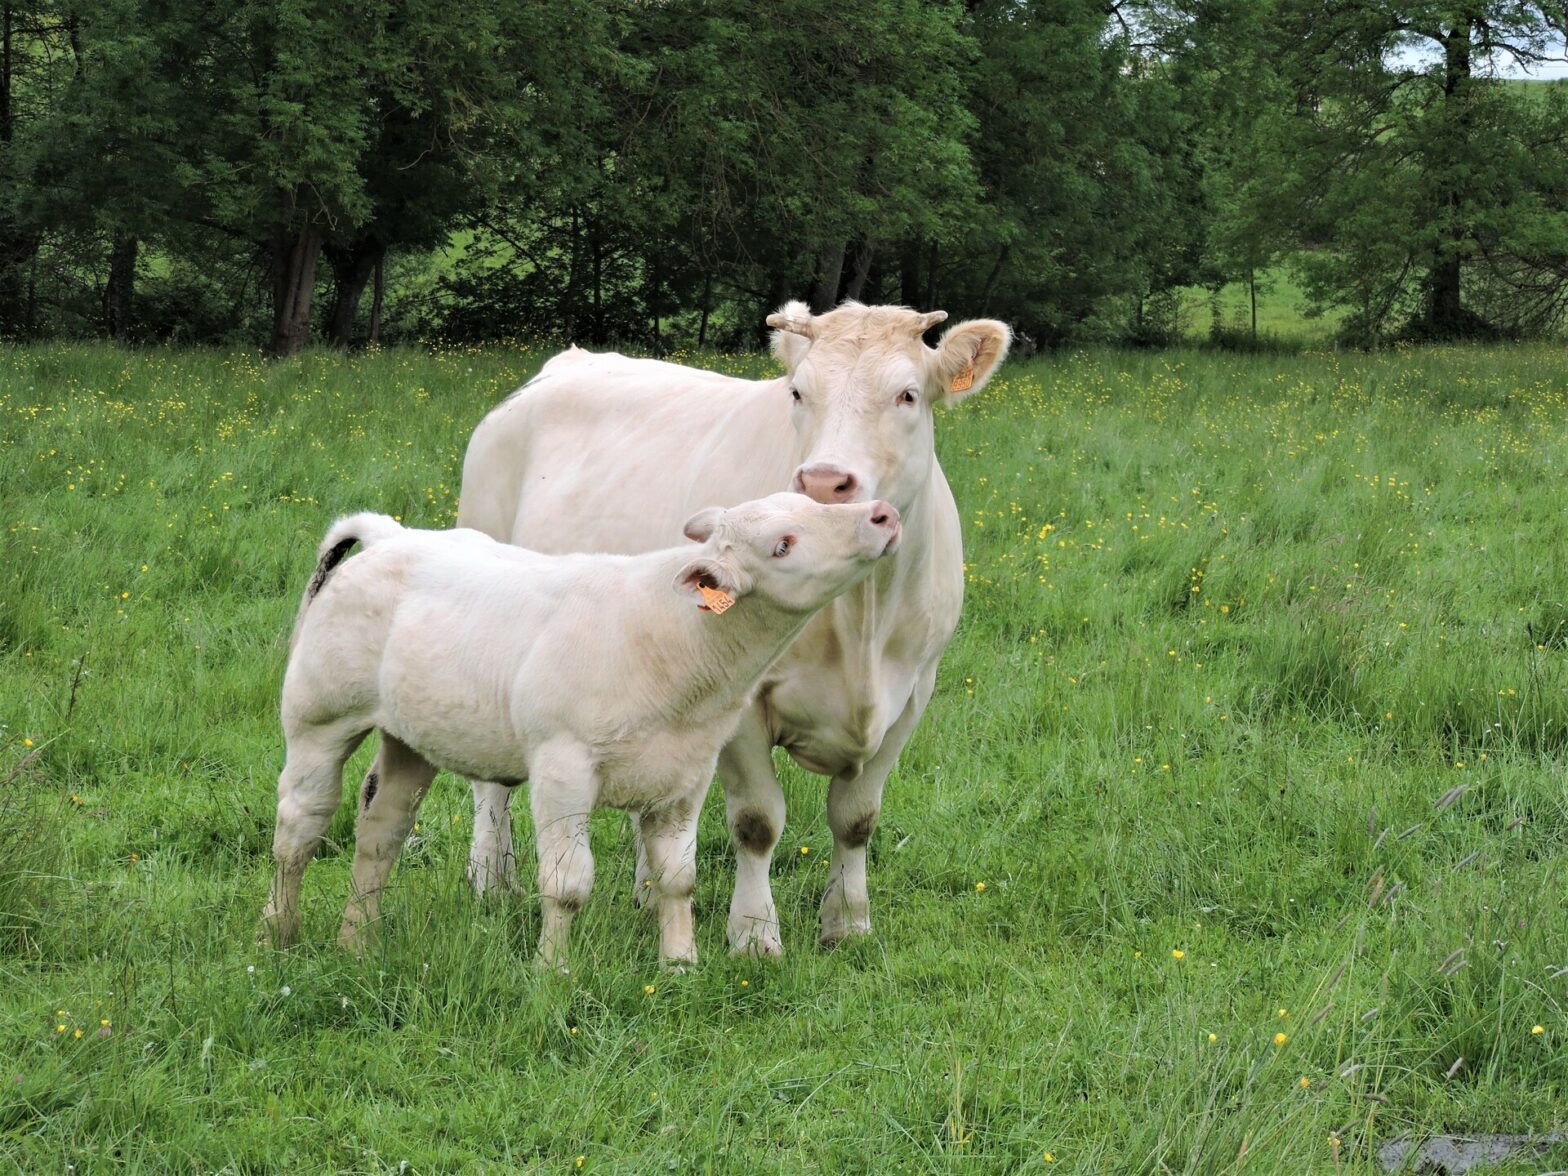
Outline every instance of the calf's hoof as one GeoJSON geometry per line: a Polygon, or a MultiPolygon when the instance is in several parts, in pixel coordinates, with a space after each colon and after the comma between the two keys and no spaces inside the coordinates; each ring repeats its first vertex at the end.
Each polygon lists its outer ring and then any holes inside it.
{"type": "Polygon", "coordinates": [[[345,922],[340,929],[338,940],[340,948],[358,959],[363,958],[374,934],[360,924],[345,922]]]}
{"type": "Polygon", "coordinates": [[[290,947],[298,939],[299,923],[297,919],[290,920],[270,914],[264,916],[258,928],[256,939],[259,946],[280,949],[290,947]]]}
{"type": "Polygon", "coordinates": [[[493,897],[510,897],[519,896],[524,893],[523,888],[516,882],[514,872],[509,868],[499,867],[486,864],[475,863],[471,861],[467,870],[467,878],[477,898],[482,899],[493,897]]]}

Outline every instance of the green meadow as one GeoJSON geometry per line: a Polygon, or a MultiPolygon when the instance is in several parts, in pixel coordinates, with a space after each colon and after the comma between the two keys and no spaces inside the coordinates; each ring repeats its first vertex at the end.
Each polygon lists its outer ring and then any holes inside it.
{"type": "MultiPolygon", "coordinates": [[[[653,923],[633,908],[630,837],[619,813],[594,818],[599,885],[575,927],[571,976],[535,972],[536,897],[475,902],[462,878],[472,820],[466,783],[439,777],[393,878],[378,948],[357,961],[334,944],[348,883],[357,756],[327,845],[305,880],[303,944],[284,952],[257,947],[281,746],[275,706],[291,620],[325,527],[338,512],[374,508],[426,527],[452,522],[468,431],[547,354],[522,348],[307,355],[270,365],[251,353],[52,346],[0,349],[0,1169],[24,1172],[1374,1172],[1381,1142],[1443,1132],[1560,1130],[1568,1103],[1568,365],[1554,347],[1239,356],[1205,352],[1061,354],[1009,365],[981,394],[939,415],[937,444],[965,520],[967,606],[929,711],[893,777],[871,854],[874,936],[826,952],[815,941],[828,846],[822,782],[784,764],[790,818],[773,871],[787,954],[780,964],[729,958],[723,944],[732,865],[718,794],[701,824],[697,969],[662,974],[653,923]]],[[[707,357],[691,361],[762,374],[769,359],[707,357]]],[[[1559,1151],[1510,1172],[1568,1167],[1559,1151]]]]}

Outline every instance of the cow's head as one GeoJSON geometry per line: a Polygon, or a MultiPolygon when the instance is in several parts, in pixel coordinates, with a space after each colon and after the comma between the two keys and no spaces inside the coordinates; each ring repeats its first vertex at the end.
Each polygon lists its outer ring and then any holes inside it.
{"type": "Polygon", "coordinates": [[[804,457],[793,474],[792,489],[823,503],[858,502],[885,499],[906,512],[930,477],[933,460],[933,407],[939,402],[951,403],[982,389],[1005,355],[1012,335],[1007,325],[995,320],[969,320],[948,329],[935,349],[924,345],[922,333],[947,317],[944,311],[921,313],[901,307],[869,307],[851,302],[817,316],[802,302],[790,302],[766,321],[774,330],[773,349],[787,369],[794,424],[804,457]]]}

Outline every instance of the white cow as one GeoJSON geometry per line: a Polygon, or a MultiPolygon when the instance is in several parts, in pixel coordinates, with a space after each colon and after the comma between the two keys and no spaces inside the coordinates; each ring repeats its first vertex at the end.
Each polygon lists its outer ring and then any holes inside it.
{"type": "MultiPolygon", "coordinates": [[[[956,506],[933,450],[933,409],[982,389],[1006,353],[1011,332],[997,320],[967,321],[947,330],[934,350],[921,337],[946,314],[849,303],[818,317],[795,301],[767,319],[785,376],[754,382],[661,362],[569,349],[485,418],[471,438],[465,461],[458,522],[500,539],[540,550],[642,551],[669,543],[692,508],[708,502],[731,503],[790,486],[822,502],[890,501],[905,521],[899,555],[879,565],[874,576],[824,610],[764,679],[755,704],[718,761],[738,868],[728,927],[733,949],[777,956],[783,948],[767,872],[786,816],[769,749],[782,745],[805,770],[831,777],[826,808],[835,844],[821,912],[821,940],[827,944],[870,929],[865,850],[880,813],[884,784],[932,693],[939,659],[959,620],[963,590],[961,535],[956,506]]],[[[508,792],[491,784],[475,784],[476,827],[469,874],[479,891],[513,882],[508,792]]],[[[649,866],[639,851],[638,894],[649,866]]]]}
{"type": "Polygon", "coordinates": [[[300,879],[341,799],[343,763],[372,727],[382,731],[378,765],[361,790],[351,897],[340,936],[352,948],[379,912],[379,895],[438,766],[484,780],[529,781],[544,914],[539,963],[563,965],[571,917],[586,899],[594,877],[587,818],[601,804],[638,813],[661,923],[661,958],[676,963],[695,960],[690,899],[695,876],[696,820],[721,748],[733,733],[764,670],[829,600],[861,579],[900,541],[899,515],[888,503],[824,506],[798,494],[782,493],[727,510],[709,507],[686,522],[685,534],[703,544],[638,555],[540,555],[468,531],[409,531],[382,514],[351,515],[329,529],[297,619],[280,705],[288,753],[279,784],[275,880],[263,924],[277,943],[297,935],[300,879]],[[338,566],[357,540],[365,553],[338,566]]]}

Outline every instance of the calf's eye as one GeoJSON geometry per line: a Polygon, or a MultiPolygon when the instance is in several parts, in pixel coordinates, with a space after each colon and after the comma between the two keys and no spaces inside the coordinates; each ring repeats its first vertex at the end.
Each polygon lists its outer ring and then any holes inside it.
{"type": "Polygon", "coordinates": [[[898,395],[897,402],[902,405],[913,405],[916,401],[917,397],[914,389],[905,389],[898,395]]]}
{"type": "Polygon", "coordinates": [[[775,558],[782,558],[788,554],[792,545],[792,539],[789,537],[784,537],[779,540],[772,553],[775,558]]]}
{"type": "Polygon", "coordinates": [[[791,386],[790,390],[791,396],[794,403],[801,403],[802,399],[801,395],[797,388],[791,386]]]}

